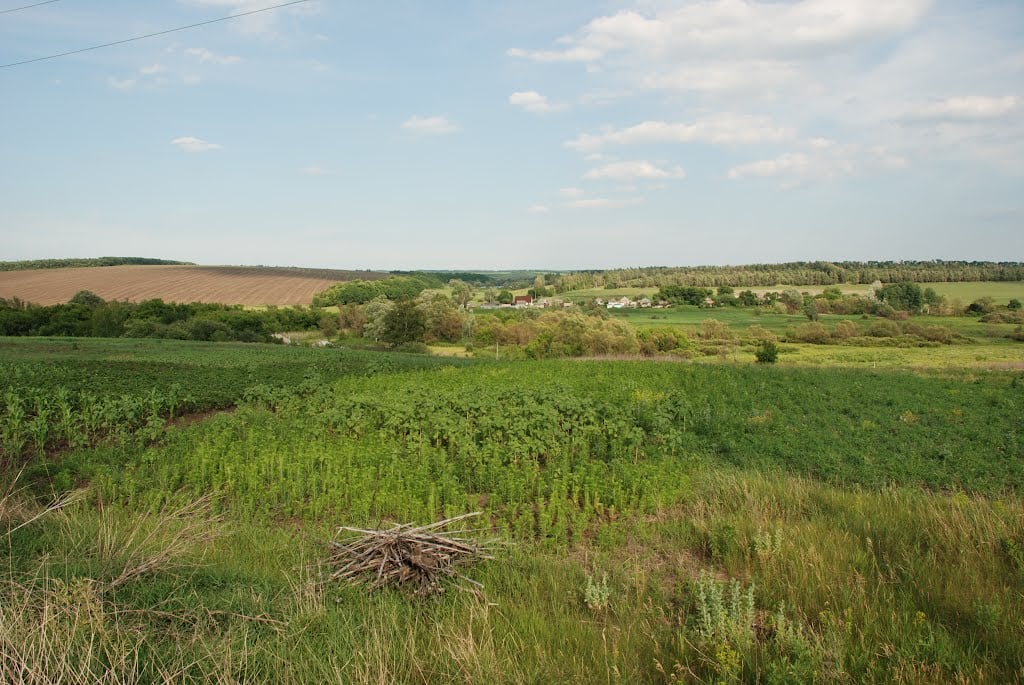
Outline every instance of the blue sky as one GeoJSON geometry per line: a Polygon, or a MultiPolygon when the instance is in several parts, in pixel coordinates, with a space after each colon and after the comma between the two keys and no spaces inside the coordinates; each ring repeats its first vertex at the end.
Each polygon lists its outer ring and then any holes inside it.
{"type": "MultiPolygon", "coordinates": [[[[151,256],[214,264],[253,264],[386,269],[440,268],[601,268],[652,265],[732,264],[813,259],[1024,259],[1024,3],[1019,0],[705,0],[701,2],[354,2],[316,0],[169,35],[0,71],[0,260],[101,255],[151,256]]],[[[0,16],[0,63],[6,64],[274,5],[274,0],[182,0],[162,2],[64,0],[0,16]]],[[[0,0],[0,11],[30,2],[0,0]]]]}

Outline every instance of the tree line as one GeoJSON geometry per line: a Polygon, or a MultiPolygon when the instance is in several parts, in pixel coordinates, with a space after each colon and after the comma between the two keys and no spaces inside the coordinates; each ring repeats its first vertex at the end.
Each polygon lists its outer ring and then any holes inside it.
{"type": "Polygon", "coordinates": [[[81,267],[96,267],[130,265],[193,265],[192,261],[188,262],[138,257],[108,257],[94,258],[68,258],[12,261],[0,261],[0,271],[14,271],[81,267]]]}
{"type": "Polygon", "coordinates": [[[314,308],[297,307],[271,308],[260,311],[245,310],[242,306],[207,303],[171,303],[156,299],[135,303],[119,301],[108,301],[89,291],[81,291],[65,304],[41,306],[23,302],[16,298],[0,300],[0,335],[9,336],[123,337],[132,338],[162,338],[210,341],[274,342],[273,333],[317,329],[325,325],[323,312],[314,308]]]}
{"type": "Polygon", "coordinates": [[[822,286],[848,284],[892,283],[905,281],[920,282],[1024,281],[1024,262],[955,261],[931,260],[930,261],[800,262],[730,266],[665,267],[658,266],[597,271],[577,271],[559,275],[554,284],[557,293],[596,288],[687,286],[704,287],[768,287],[782,284],[802,286],[822,286]]]}

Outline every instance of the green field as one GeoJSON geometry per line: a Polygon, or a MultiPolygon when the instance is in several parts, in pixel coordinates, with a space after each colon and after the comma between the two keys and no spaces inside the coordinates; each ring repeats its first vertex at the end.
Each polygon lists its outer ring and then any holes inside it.
{"type": "Polygon", "coordinates": [[[1024,503],[1024,376],[1014,371],[919,375],[893,370],[577,361],[448,363],[434,358],[343,350],[181,342],[19,339],[1,344],[5,489],[0,487],[4,575],[0,590],[0,663],[11,682],[348,682],[355,683],[1008,682],[1024,678],[1024,503]],[[418,599],[394,589],[372,593],[328,579],[326,542],[337,526],[429,521],[478,510],[494,557],[465,571],[483,590],[458,582],[438,597],[418,599]],[[63,408],[86,393],[125,402],[177,385],[208,403],[238,408],[197,420],[168,422],[165,405],[150,406],[144,422],[86,432],[80,441],[64,440],[63,408]],[[42,412],[55,434],[40,446],[20,448],[15,433],[34,430],[42,412]],[[77,500],[47,515],[40,507],[71,491],[77,500]]]}
{"type": "MultiPolygon", "coordinates": [[[[779,361],[781,365],[880,368],[884,367],[965,371],[993,368],[1024,368],[1024,345],[1008,337],[1017,328],[1011,324],[986,324],[973,317],[914,316],[912,322],[919,327],[942,327],[955,335],[954,344],[929,344],[893,339],[881,340],[869,337],[858,337],[832,344],[810,344],[789,340],[800,327],[808,323],[806,316],[775,313],[761,313],[754,309],[734,308],[703,309],[684,306],[658,310],[614,310],[610,315],[641,330],[673,329],[682,331],[692,340],[700,344],[703,322],[709,319],[727,324],[734,337],[731,342],[711,341],[717,346],[706,350],[714,354],[696,358],[701,361],[753,362],[755,347],[749,337],[753,326],[786,340],[779,361]]],[[[820,315],[820,323],[829,331],[842,321],[852,321],[863,333],[869,329],[876,319],[863,319],[857,316],[820,315]]]]}

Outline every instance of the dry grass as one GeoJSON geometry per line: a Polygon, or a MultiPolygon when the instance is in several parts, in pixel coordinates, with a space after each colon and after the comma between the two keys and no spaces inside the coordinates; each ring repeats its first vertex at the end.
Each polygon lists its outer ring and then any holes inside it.
{"type": "MultiPolygon", "coordinates": [[[[201,615],[122,607],[110,599],[113,592],[151,574],[171,571],[196,563],[188,560],[209,545],[218,535],[218,518],[211,516],[209,497],[154,516],[120,516],[107,510],[88,516],[85,511],[64,511],[70,503],[66,498],[45,506],[34,506],[18,491],[8,487],[0,500],[0,511],[11,532],[50,515],[58,517],[61,543],[53,556],[44,556],[34,571],[22,574],[10,569],[0,585],[0,681],[14,685],[179,682],[199,664],[190,649],[180,649],[162,663],[143,662],[140,655],[167,649],[165,645],[154,645],[155,634],[146,628],[157,614],[192,630],[193,641],[198,640],[217,612],[204,610],[201,615]],[[96,577],[59,578],[49,571],[83,558],[99,565],[96,577]]],[[[201,671],[216,673],[214,655],[219,651],[210,649],[211,664],[203,664],[201,671]]],[[[251,620],[280,623],[264,617],[241,617],[251,620]]]]}

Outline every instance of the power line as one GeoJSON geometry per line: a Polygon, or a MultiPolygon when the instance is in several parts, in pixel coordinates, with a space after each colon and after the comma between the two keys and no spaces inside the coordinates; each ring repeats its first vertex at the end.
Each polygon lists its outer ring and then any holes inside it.
{"type": "Polygon", "coordinates": [[[0,10],[0,14],[4,14],[23,10],[54,3],[61,0],[45,0],[43,1],[28,5],[4,10],[0,10]]]}
{"type": "MultiPolygon", "coordinates": [[[[93,46],[7,64],[0,65],[0,69],[18,66],[57,58],[127,43],[203,26],[219,22],[226,21],[242,17],[311,1],[312,0],[291,0],[291,1],[269,7],[239,13],[232,15],[143,35],[93,46]]],[[[48,0],[53,3],[58,0],[48,0]]]]}

